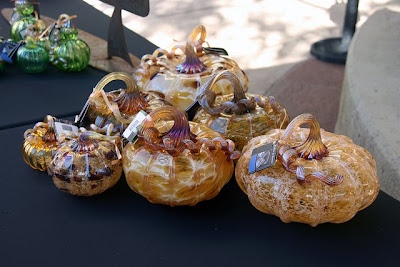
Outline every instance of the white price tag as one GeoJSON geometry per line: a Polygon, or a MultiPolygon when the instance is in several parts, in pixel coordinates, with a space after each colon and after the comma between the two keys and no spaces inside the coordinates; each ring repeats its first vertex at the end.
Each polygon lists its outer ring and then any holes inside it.
{"type": "Polygon", "coordinates": [[[78,127],[74,125],[66,123],[59,122],[55,122],[55,131],[58,138],[61,134],[65,134],[72,133],[76,135],[78,135],[79,131],[78,127]]]}
{"type": "Polygon", "coordinates": [[[123,133],[123,137],[129,141],[130,142],[134,143],[137,141],[138,137],[137,135],[140,129],[143,122],[148,114],[142,110],[135,116],[135,117],[123,133]]]}

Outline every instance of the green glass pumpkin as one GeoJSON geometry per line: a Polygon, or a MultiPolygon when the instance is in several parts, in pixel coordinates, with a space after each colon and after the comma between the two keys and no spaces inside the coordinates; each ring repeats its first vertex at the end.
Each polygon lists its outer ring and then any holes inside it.
{"type": "Polygon", "coordinates": [[[24,16],[26,16],[30,15],[34,13],[34,8],[33,4],[26,0],[18,0],[20,1],[15,1],[15,6],[11,15],[10,21],[11,23],[12,24],[19,19],[24,16]]]}
{"type": "Polygon", "coordinates": [[[61,70],[71,72],[84,70],[88,66],[90,58],[90,49],[88,45],[82,40],[77,37],[78,33],[77,29],[71,26],[68,20],[60,30],[61,39],[54,45],[50,54],[50,59],[51,63],[61,70]]]}
{"type": "Polygon", "coordinates": [[[49,57],[48,53],[46,49],[38,45],[29,37],[26,45],[19,48],[17,54],[17,64],[19,68],[23,71],[27,73],[37,73],[42,72],[46,69],[49,62],[49,57]]]}

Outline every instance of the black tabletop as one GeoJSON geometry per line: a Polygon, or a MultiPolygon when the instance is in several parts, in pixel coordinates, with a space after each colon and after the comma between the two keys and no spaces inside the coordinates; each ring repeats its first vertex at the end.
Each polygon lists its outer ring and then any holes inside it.
{"type": "MultiPolygon", "coordinates": [[[[0,99],[0,105],[2,113],[8,115],[1,118],[0,123],[0,129],[4,129],[38,121],[43,119],[45,115],[50,114],[57,116],[77,114],[83,106],[96,83],[107,73],[90,67],[83,71],[78,73],[67,73],[57,70],[54,66],[50,66],[44,73],[36,74],[26,74],[13,65],[7,64],[3,73],[0,73],[0,87],[2,96],[0,99]]],[[[39,1],[41,14],[51,17],[56,18],[63,13],[79,15],[74,22],[76,26],[101,38],[107,40],[108,27],[110,18],[81,0],[72,0],[68,1],[54,0],[45,0],[39,1]]],[[[125,35],[128,48],[130,52],[140,58],[144,54],[153,52],[157,47],[139,35],[125,28],[125,35]]],[[[0,35],[8,39],[10,27],[6,19],[0,18],[0,35]]],[[[0,8],[13,7],[13,3],[8,1],[0,1],[0,8]]]]}
{"type": "Polygon", "coordinates": [[[254,209],[233,178],[217,197],[192,207],[170,207],[152,204],[129,189],[123,176],[115,186],[101,195],[88,198],[71,196],[58,190],[46,173],[34,170],[24,163],[21,154],[22,134],[31,125],[0,131],[2,146],[1,160],[3,169],[0,181],[0,246],[2,266],[21,265],[70,266],[121,266],[132,265],[205,266],[235,265],[244,266],[252,265],[263,266],[288,265],[343,265],[358,264],[377,265],[392,264],[400,237],[400,203],[382,191],[371,206],[360,212],[349,222],[341,224],[323,224],[313,228],[307,225],[295,223],[285,224],[276,217],[264,214],[254,209]]]}

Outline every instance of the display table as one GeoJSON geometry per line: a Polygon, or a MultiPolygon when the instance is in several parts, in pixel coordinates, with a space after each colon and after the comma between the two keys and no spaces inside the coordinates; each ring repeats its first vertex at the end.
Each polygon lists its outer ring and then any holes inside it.
{"type": "MultiPolygon", "coordinates": [[[[0,266],[204,266],[265,266],[288,265],[383,265],[394,264],[400,235],[400,202],[382,192],[371,206],[357,214],[351,221],[341,224],[323,224],[315,228],[299,223],[284,224],[277,217],[264,214],[254,209],[233,178],[217,197],[192,207],[170,207],[152,204],[130,190],[123,175],[115,186],[101,195],[88,198],[71,196],[58,190],[46,173],[33,170],[23,162],[21,151],[24,131],[34,125],[11,127],[42,119],[48,113],[59,117],[74,114],[81,108],[91,90],[104,73],[90,68],[84,72],[73,74],[63,73],[50,68],[46,73],[39,75],[27,75],[8,65],[7,70],[0,78],[0,87],[3,93],[0,103],[4,115],[1,121],[2,131],[0,129],[2,173],[0,181],[0,266]]],[[[67,13],[78,14],[80,27],[105,39],[107,31],[108,18],[81,1],[60,1],[56,4],[41,0],[42,14],[56,16],[62,10],[67,13]]],[[[130,32],[126,37],[131,52],[138,55],[154,51],[154,46],[148,43],[145,48],[135,41],[143,39],[130,32]]],[[[6,26],[2,20],[0,33],[4,34],[6,26]]],[[[1,2],[0,7],[11,4],[8,2],[1,2]]]]}

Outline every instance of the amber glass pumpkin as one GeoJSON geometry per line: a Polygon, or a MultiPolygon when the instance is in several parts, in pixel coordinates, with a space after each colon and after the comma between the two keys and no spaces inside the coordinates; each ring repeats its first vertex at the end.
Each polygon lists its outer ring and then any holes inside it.
{"type": "Polygon", "coordinates": [[[10,37],[12,41],[17,42],[25,39],[26,35],[26,31],[28,26],[34,24],[37,19],[38,21],[38,16],[36,12],[34,14],[34,8],[32,4],[27,1],[21,1],[20,3],[16,3],[15,10],[11,17],[11,26],[10,37]]]}
{"type": "Polygon", "coordinates": [[[229,181],[233,173],[233,160],[239,156],[239,152],[234,151],[234,143],[230,140],[225,140],[221,135],[204,125],[191,122],[189,123],[183,112],[173,107],[163,107],[152,112],[145,121],[139,135],[138,141],[134,144],[130,143],[123,150],[123,166],[126,179],[131,189],[153,203],[175,206],[182,205],[194,205],[201,201],[207,200],[216,196],[224,185],[229,181]]]}
{"type": "Polygon", "coordinates": [[[90,128],[98,132],[119,133],[123,132],[139,111],[143,110],[148,113],[157,108],[170,105],[158,95],[150,92],[146,93],[140,92],[139,88],[135,80],[131,76],[126,73],[120,72],[113,72],[102,78],[95,87],[88,100],[89,104],[88,110],[82,124],[83,127],[90,128]],[[121,80],[125,82],[127,88],[115,90],[105,93],[103,89],[107,84],[115,80],[121,80]]]}
{"type": "Polygon", "coordinates": [[[24,141],[22,147],[22,153],[24,161],[31,167],[34,169],[37,169],[41,171],[45,171],[54,153],[58,147],[59,143],[57,139],[54,127],[54,120],[52,116],[47,116],[44,122],[39,122],[31,129],[26,130],[24,134],[24,141]]]}
{"type": "Polygon", "coordinates": [[[239,80],[234,74],[228,71],[224,71],[217,74],[208,81],[201,89],[198,98],[199,103],[202,107],[196,114],[193,121],[205,124],[214,130],[221,133],[226,137],[234,141],[236,147],[239,151],[245,146],[250,139],[265,134],[272,129],[285,129],[289,122],[289,117],[287,112],[272,96],[268,97],[257,95],[246,94],[239,80]],[[212,89],[217,82],[223,80],[230,82],[234,90],[234,94],[224,95],[217,95],[212,89]]]}
{"type": "MultiPolygon", "coordinates": [[[[146,55],[142,57],[140,66],[134,75],[142,82],[144,91],[153,91],[161,93],[165,98],[169,102],[174,106],[184,110],[195,100],[199,88],[215,74],[223,70],[229,70],[237,75],[245,91],[247,91],[248,85],[248,79],[245,73],[240,69],[235,61],[225,56],[209,53],[203,45],[205,43],[206,31],[205,27],[201,25],[195,28],[188,37],[186,46],[178,45],[172,48],[170,53],[163,49],[158,49],[151,55],[146,55]],[[176,53],[179,50],[183,50],[183,54],[176,53]]],[[[233,93],[233,89],[228,82],[222,81],[216,85],[214,89],[217,93],[225,94],[233,93]]]]}
{"type": "Polygon", "coordinates": [[[36,44],[34,40],[30,37],[28,37],[27,43],[23,46],[18,49],[17,56],[17,64],[19,68],[23,71],[27,73],[38,73],[43,72],[47,68],[49,61],[49,56],[47,50],[41,46],[36,44]]]}
{"type": "Polygon", "coordinates": [[[120,158],[121,141],[119,137],[114,137],[102,135],[91,131],[86,131],[77,136],[73,137],[68,141],[63,142],[55,153],[48,166],[48,173],[52,176],[54,184],[61,190],[70,194],[80,196],[90,196],[102,193],[116,184],[122,173],[122,164],[120,158]]]}
{"type": "Polygon", "coordinates": [[[235,172],[237,182],[242,190],[247,194],[250,201],[257,209],[265,213],[276,215],[284,222],[297,222],[304,223],[314,226],[325,222],[340,223],[348,221],[359,211],[369,206],[377,197],[379,189],[375,160],[369,152],[363,148],[354,144],[350,138],[321,130],[317,119],[312,114],[302,114],[295,118],[288,126],[286,130],[272,130],[265,135],[254,138],[244,147],[242,156],[238,161],[235,172]],[[248,173],[250,159],[254,149],[268,143],[276,142],[278,141],[277,160],[274,166],[251,174],[248,173]],[[298,128],[302,123],[307,123],[311,129],[298,128]]]}
{"type": "Polygon", "coordinates": [[[78,38],[78,30],[70,24],[72,17],[64,14],[60,16],[57,22],[57,30],[59,37],[59,41],[57,38],[50,41],[54,41],[57,40],[51,49],[50,54],[50,59],[51,63],[61,70],[69,72],[76,72],[81,71],[87,67],[89,63],[90,59],[90,49],[88,45],[82,40],[78,38]]]}

